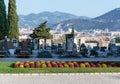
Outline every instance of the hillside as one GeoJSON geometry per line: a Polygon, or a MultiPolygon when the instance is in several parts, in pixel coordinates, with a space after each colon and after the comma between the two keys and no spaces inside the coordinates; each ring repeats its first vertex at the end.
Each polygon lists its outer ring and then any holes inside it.
{"type": "MultiPolygon", "coordinates": [[[[111,31],[120,31],[120,8],[116,8],[118,9],[115,9],[100,16],[95,18],[89,19],[72,19],[64,21],[59,23],[60,26],[61,23],[61,28],[66,31],[69,29],[67,28],[71,28],[71,25],[74,25],[74,28],[78,31],[90,31],[94,29],[103,29],[103,30],[107,28],[111,31]]],[[[54,28],[55,28],[59,25],[58,24],[54,24],[53,27],[54,28]]]]}
{"type": "Polygon", "coordinates": [[[27,15],[19,15],[19,26],[22,28],[29,28],[27,27],[33,28],[37,27],[41,22],[48,21],[48,25],[51,26],[53,24],[55,24],[65,20],[79,18],[84,18],[82,19],[88,18],[83,16],[80,17],[72,14],[60,12],[56,11],[57,12],[44,12],[37,14],[32,13],[27,15]]]}
{"type": "Polygon", "coordinates": [[[34,28],[38,26],[41,22],[48,21],[47,25],[54,29],[55,29],[59,27],[59,24],[61,28],[66,31],[70,28],[73,24],[74,26],[77,31],[90,31],[94,29],[105,29],[107,28],[112,31],[114,30],[115,31],[120,31],[120,8],[116,8],[116,9],[110,11],[98,17],[93,18],[89,18],[85,16],[77,16],[72,14],[60,12],[56,11],[57,12],[44,12],[37,14],[32,13],[28,15],[19,15],[19,26],[22,28],[34,28]]]}

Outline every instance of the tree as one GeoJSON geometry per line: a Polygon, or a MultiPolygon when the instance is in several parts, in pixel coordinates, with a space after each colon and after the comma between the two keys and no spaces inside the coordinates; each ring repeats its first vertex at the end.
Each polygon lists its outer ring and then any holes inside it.
{"type": "Polygon", "coordinates": [[[6,12],[6,7],[4,1],[5,0],[0,0],[0,40],[4,39],[6,35],[7,37],[8,33],[8,23],[7,25],[8,21],[7,23],[6,12]]]}
{"type": "Polygon", "coordinates": [[[120,37],[116,37],[115,40],[116,43],[120,43],[120,37]]]}
{"type": "Polygon", "coordinates": [[[33,38],[44,39],[45,44],[44,42],[44,47],[46,50],[46,40],[48,39],[52,39],[52,36],[50,32],[51,29],[47,27],[46,26],[47,21],[46,21],[42,23],[38,26],[38,27],[34,29],[32,34],[30,34],[30,37],[33,38]]]}
{"type": "Polygon", "coordinates": [[[74,26],[72,26],[72,30],[71,33],[73,36],[73,38],[75,33],[74,30],[74,26]]]}
{"type": "Polygon", "coordinates": [[[9,33],[8,37],[11,39],[19,39],[19,34],[18,21],[18,16],[16,10],[16,0],[9,0],[8,14],[8,19],[9,29],[9,33]]]}

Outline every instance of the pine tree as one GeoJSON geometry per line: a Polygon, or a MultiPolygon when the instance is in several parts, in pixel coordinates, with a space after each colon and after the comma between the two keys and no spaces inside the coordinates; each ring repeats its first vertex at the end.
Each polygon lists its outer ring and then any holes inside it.
{"type": "Polygon", "coordinates": [[[44,46],[46,50],[46,41],[47,39],[51,39],[52,37],[51,33],[50,32],[50,28],[47,28],[46,25],[47,22],[46,21],[42,23],[38,26],[38,27],[34,29],[32,34],[30,34],[30,37],[33,38],[44,39],[45,43],[44,42],[45,45],[44,46]]]}
{"type": "Polygon", "coordinates": [[[8,28],[6,14],[6,7],[4,1],[5,0],[0,0],[0,40],[5,38],[6,35],[7,37],[8,32],[8,28]]]}
{"type": "Polygon", "coordinates": [[[11,39],[19,39],[19,34],[18,21],[18,16],[16,10],[16,0],[9,0],[8,14],[8,19],[9,29],[9,33],[8,37],[11,39]]]}

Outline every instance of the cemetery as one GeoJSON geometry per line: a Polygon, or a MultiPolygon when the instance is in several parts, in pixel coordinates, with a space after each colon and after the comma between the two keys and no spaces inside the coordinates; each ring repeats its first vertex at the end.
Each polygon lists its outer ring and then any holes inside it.
{"type": "Polygon", "coordinates": [[[106,46],[101,46],[101,39],[99,42],[95,40],[88,40],[84,41],[87,43],[82,42],[86,39],[82,39],[78,38],[77,40],[79,40],[79,43],[76,43],[75,40],[76,40],[75,37],[74,28],[72,28],[71,33],[68,33],[64,34],[65,38],[65,42],[61,43],[56,43],[54,40],[53,36],[50,32],[51,28],[47,27],[47,21],[41,23],[38,27],[34,28],[33,32],[30,34],[29,34],[27,39],[19,39],[19,34],[15,32],[12,32],[10,36],[9,35],[3,36],[0,41],[0,57],[3,58],[38,58],[53,58],[60,59],[75,58],[79,59],[86,58],[96,58],[101,57],[105,58],[110,57],[119,57],[120,55],[120,49],[119,42],[119,38],[118,37],[116,42],[119,44],[116,45],[114,41],[114,38],[112,42],[109,42],[109,44],[106,48],[106,46]]]}
{"type": "Polygon", "coordinates": [[[48,42],[48,44],[46,40],[47,45],[46,43],[46,45],[44,44],[43,40],[35,38],[36,39],[29,39],[21,41],[16,40],[18,39],[10,40],[9,38],[5,38],[5,39],[0,41],[0,58],[34,58],[32,59],[37,58],[54,58],[54,57],[58,59],[63,58],[80,58],[78,59],[87,58],[85,57],[89,58],[98,57],[96,58],[101,57],[119,57],[120,55],[120,46],[118,46],[114,44],[110,43],[108,46],[108,48],[103,46],[101,47],[97,46],[99,45],[92,47],[94,48],[92,48],[88,46],[86,46],[83,42],[77,49],[77,45],[74,42],[74,38],[72,34],[66,34],[66,42],[64,44],[60,44],[56,45],[52,44],[51,41],[48,42]]]}
{"type": "MultiPolygon", "coordinates": [[[[42,23],[37,27],[29,34],[27,39],[19,39],[20,33],[19,35],[18,18],[16,10],[16,2],[11,0],[10,1],[8,14],[6,14],[5,8],[3,5],[3,11],[1,15],[1,24],[0,43],[0,58],[1,62],[2,60],[4,61],[0,63],[0,73],[73,73],[98,72],[119,72],[120,70],[120,62],[114,61],[108,61],[104,60],[101,61],[95,60],[95,58],[99,58],[118,57],[120,56],[120,46],[113,43],[109,43],[108,47],[103,46],[99,46],[102,44],[100,42],[96,41],[86,41],[86,43],[82,43],[83,39],[79,39],[79,44],[75,44],[75,36],[74,29],[73,27],[71,33],[64,33],[65,38],[65,42],[63,43],[59,43],[55,44],[56,42],[52,40],[54,39],[52,34],[51,33],[51,28],[47,27],[46,25],[47,21],[46,21],[42,23]],[[94,60],[95,61],[89,61],[89,58],[93,58],[94,60]],[[86,62],[86,60],[81,60],[84,58],[88,58],[86,62]],[[17,59],[17,62],[14,61],[14,59],[17,59]],[[21,62],[18,61],[22,60],[21,61],[21,62]],[[90,46],[92,45],[93,47],[90,46]],[[43,61],[40,60],[42,59],[43,61]],[[31,60],[29,61],[26,60],[31,60]]],[[[119,43],[119,39],[118,37],[117,43],[119,43]]],[[[4,4],[2,0],[1,4],[4,4]]]]}
{"type": "MultiPolygon", "coordinates": [[[[37,29],[35,29],[33,33],[30,36],[33,38],[29,38],[25,40],[20,40],[14,39],[10,40],[10,38],[6,37],[6,38],[0,41],[0,58],[1,60],[5,58],[9,59],[8,60],[12,58],[12,60],[17,58],[17,61],[5,62],[1,62],[0,65],[5,67],[1,68],[0,69],[0,73],[67,73],[83,73],[87,72],[91,73],[100,72],[119,72],[120,68],[120,62],[118,61],[111,61],[110,57],[111,58],[113,58],[113,56],[116,60],[120,55],[120,46],[113,43],[109,43],[108,47],[102,46],[98,46],[100,45],[99,43],[95,41],[91,41],[87,42],[87,45],[83,43],[80,43],[78,46],[74,41],[74,34],[65,34],[65,43],[61,44],[54,44],[54,41],[52,41],[52,35],[47,34],[43,34],[46,36],[42,37],[39,35],[34,35],[34,32],[40,30],[41,32],[41,28],[39,28],[37,29]],[[99,61],[100,58],[105,58],[107,59],[103,60],[99,61]],[[93,46],[93,42],[95,46],[91,47],[90,46],[91,42],[93,46]],[[84,58],[88,58],[88,59],[83,61],[84,58]],[[92,57],[93,61],[90,60],[92,57]],[[108,61],[107,58],[108,58],[110,59],[108,61]],[[26,59],[25,60],[25,61],[22,60],[26,59]],[[27,60],[31,59],[30,60],[30,61],[27,60]],[[38,36],[36,37],[33,36],[38,36]],[[21,61],[18,60],[20,59],[21,61]],[[97,57],[97,61],[96,59],[97,57]]],[[[44,24],[46,23],[41,23],[44,24]]],[[[42,31],[41,34],[43,33],[42,31]]]]}

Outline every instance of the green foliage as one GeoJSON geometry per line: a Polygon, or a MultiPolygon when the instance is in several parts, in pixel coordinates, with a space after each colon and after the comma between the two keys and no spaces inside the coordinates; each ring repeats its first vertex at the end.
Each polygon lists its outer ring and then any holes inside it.
{"type": "Polygon", "coordinates": [[[8,37],[11,39],[19,39],[19,34],[18,21],[18,16],[16,10],[16,0],[9,0],[9,4],[8,13],[8,19],[9,29],[9,33],[8,37]]]}
{"type": "Polygon", "coordinates": [[[116,37],[115,40],[116,43],[120,43],[120,37],[116,37]]]}
{"type": "Polygon", "coordinates": [[[30,34],[30,37],[34,38],[43,39],[51,39],[52,37],[52,35],[50,33],[50,28],[47,28],[46,25],[47,22],[46,21],[42,23],[39,25],[40,26],[34,29],[32,34],[30,34]]]}
{"type": "Polygon", "coordinates": [[[6,35],[7,37],[8,31],[8,23],[7,25],[8,21],[7,23],[6,12],[6,7],[4,1],[5,0],[0,0],[0,40],[5,38],[6,35]]]}
{"type": "Polygon", "coordinates": [[[45,41],[45,49],[46,47],[46,39],[52,39],[53,36],[51,35],[50,31],[51,29],[46,27],[46,25],[47,21],[46,21],[42,23],[38,26],[38,27],[34,29],[32,34],[30,34],[30,37],[33,38],[44,39],[45,41]]]}

